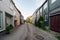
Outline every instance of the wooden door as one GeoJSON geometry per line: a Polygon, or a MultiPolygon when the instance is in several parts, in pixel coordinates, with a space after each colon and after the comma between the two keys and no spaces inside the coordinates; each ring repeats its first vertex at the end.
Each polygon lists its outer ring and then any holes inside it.
{"type": "Polygon", "coordinates": [[[60,32],[60,15],[54,15],[56,16],[51,16],[50,19],[50,29],[55,31],[60,32]]]}

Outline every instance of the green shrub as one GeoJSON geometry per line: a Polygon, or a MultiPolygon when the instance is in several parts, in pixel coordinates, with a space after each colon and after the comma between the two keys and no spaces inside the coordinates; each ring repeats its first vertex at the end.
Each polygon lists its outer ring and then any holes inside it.
{"type": "Polygon", "coordinates": [[[6,26],[6,31],[9,31],[10,30],[10,26],[6,26]]]}
{"type": "Polygon", "coordinates": [[[7,25],[6,27],[6,31],[9,31],[14,28],[13,27],[12,25],[7,25]]]}
{"type": "Polygon", "coordinates": [[[10,23],[10,29],[13,29],[13,27],[10,23]]]}
{"type": "Polygon", "coordinates": [[[37,24],[39,27],[43,27],[44,21],[43,17],[41,15],[37,23],[37,24]]]}
{"type": "Polygon", "coordinates": [[[60,40],[60,36],[56,36],[57,39],[60,40]]]}

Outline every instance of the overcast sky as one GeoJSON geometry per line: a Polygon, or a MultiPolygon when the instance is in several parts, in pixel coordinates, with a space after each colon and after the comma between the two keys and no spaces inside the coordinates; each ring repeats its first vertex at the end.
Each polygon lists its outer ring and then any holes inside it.
{"type": "Polygon", "coordinates": [[[27,18],[25,17],[31,16],[38,7],[40,7],[45,0],[13,0],[15,3],[17,7],[21,12],[24,17],[25,20],[27,18]]]}

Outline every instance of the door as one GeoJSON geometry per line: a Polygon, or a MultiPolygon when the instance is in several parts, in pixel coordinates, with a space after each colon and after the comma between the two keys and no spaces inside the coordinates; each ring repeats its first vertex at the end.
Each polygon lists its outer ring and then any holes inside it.
{"type": "Polygon", "coordinates": [[[60,15],[54,15],[56,16],[51,16],[50,19],[50,29],[55,31],[60,32],[60,15]]]}

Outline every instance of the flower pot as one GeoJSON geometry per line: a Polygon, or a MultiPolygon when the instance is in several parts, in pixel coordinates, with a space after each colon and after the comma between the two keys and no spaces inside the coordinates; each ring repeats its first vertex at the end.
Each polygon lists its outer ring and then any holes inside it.
{"type": "Polygon", "coordinates": [[[6,31],[6,34],[10,34],[10,31],[6,31]]]}

